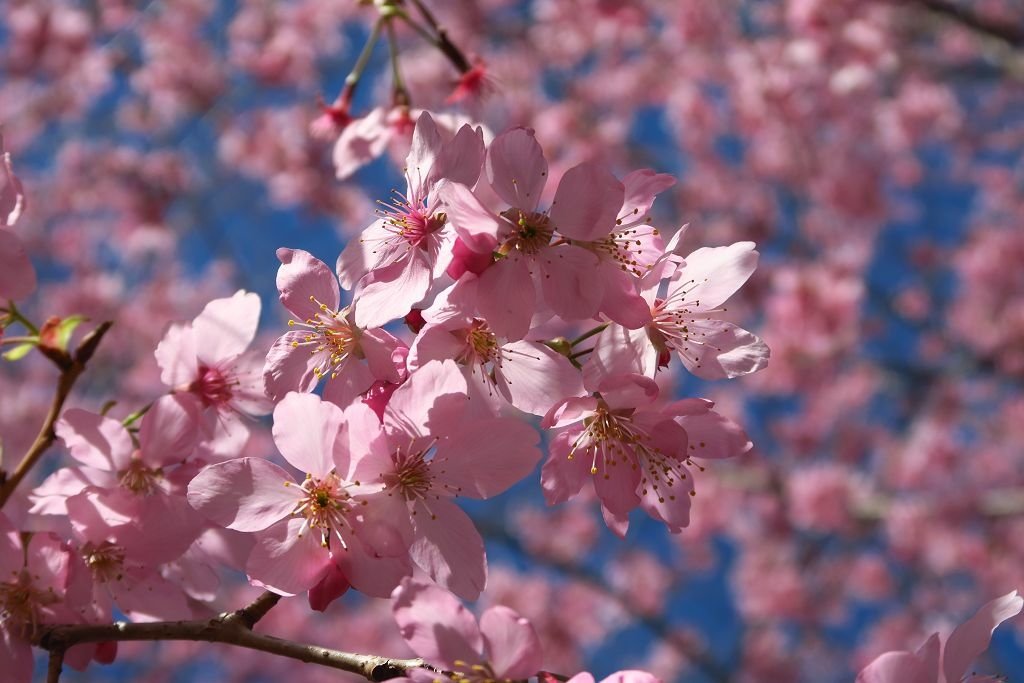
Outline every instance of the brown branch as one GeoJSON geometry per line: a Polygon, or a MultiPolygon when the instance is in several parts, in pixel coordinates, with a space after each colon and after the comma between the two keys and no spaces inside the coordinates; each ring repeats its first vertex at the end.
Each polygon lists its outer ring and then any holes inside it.
{"type": "Polygon", "coordinates": [[[64,648],[51,650],[48,663],[46,683],[59,683],[60,676],[62,672],[64,653],[64,648]]]}
{"type": "Polygon", "coordinates": [[[1002,41],[1016,48],[1024,47],[1024,26],[1010,24],[977,14],[963,6],[949,0],[910,0],[916,4],[935,14],[956,22],[974,31],[1002,41]]]}
{"type": "Polygon", "coordinates": [[[406,659],[395,659],[382,656],[350,653],[255,633],[252,628],[281,598],[277,595],[266,591],[247,607],[209,619],[145,623],[117,623],[100,625],[84,624],[58,625],[41,627],[35,642],[38,646],[51,653],[50,670],[57,666],[59,675],[59,663],[55,665],[54,660],[71,646],[84,643],[138,641],[187,641],[221,643],[259,651],[357,674],[374,683],[405,676],[412,670],[418,668],[434,669],[420,658],[406,659]]]}
{"type": "Polygon", "coordinates": [[[113,323],[108,321],[101,324],[84,338],[73,354],[63,350],[41,346],[38,349],[61,370],[53,402],[36,438],[14,470],[9,476],[0,471],[0,509],[6,503],[18,485],[56,439],[54,427],[59,418],[65,402],[76,382],[107,332],[113,323]]]}

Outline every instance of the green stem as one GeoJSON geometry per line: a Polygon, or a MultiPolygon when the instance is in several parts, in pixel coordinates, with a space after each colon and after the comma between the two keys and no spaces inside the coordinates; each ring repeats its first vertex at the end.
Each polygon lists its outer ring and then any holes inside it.
{"type": "Polygon", "coordinates": [[[0,341],[0,345],[9,344],[13,345],[17,344],[36,343],[39,341],[38,337],[32,336],[15,336],[13,337],[5,337],[0,341]]]}
{"type": "Polygon", "coordinates": [[[122,421],[123,426],[128,427],[145,415],[154,403],[152,402],[138,410],[125,417],[122,421]]]}
{"type": "Polygon", "coordinates": [[[27,319],[17,308],[13,301],[9,301],[8,308],[8,317],[13,321],[19,322],[21,324],[33,335],[38,337],[39,333],[38,328],[27,319]]]}
{"type": "Polygon", "coordinates": [[[574,347],[589,338],[598,334],[608,327],[609,323],[604,323],[606,324],[599,325],[583,334],[572,341],[570,345],[574,347]]]}
{"type": "Polygon", "coordinates": [[[382,17],[375,22],[367,39],[351,71],[346,77],[340,98],[346,106],[351,99],[367,65],[377,42],[385,19],[382,17]]]}
{"type": "Polygon", "coordinates": [[[587,354],[592,352],[595,348],[589,348],[574,353],[569,356],[569,360],[575,360],[587,354]]]}
{"type": "Polygon", "coordinates": [[[389,18],[386,24],[388,45],[392,70],[393,88],[393,96],[394,104],[404,106],[410,106],[410,97],[401,74],[399,64],[399,48],[393,22],[389,18]]]}

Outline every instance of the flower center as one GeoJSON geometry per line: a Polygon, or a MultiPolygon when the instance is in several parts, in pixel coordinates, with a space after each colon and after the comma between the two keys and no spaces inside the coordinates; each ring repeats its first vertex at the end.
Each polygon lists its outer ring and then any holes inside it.
{"type": "Polygon", "coordinates": [[[133,493],[140,495],[148,495],[154,492],[163,478],[162,468],[149,468],[142,461],[140,451],[135,451],[127,468],[118,473],[120,485],[133,493]]]}
{"type": "Polygon", "coordinates": [[[526,255],[535,255],[549,245],[554,232],[554,227],[546,214],[536,212],[528,213],[512,208],[504,211],[501,215],[513,225],[513,232],[499,249],[499,253],[506,255],[514,249],[526,255]]]}
{"type": "Polygon", "coordinates": [[[398,191],[393,191],[392,204],[379,211],[386,228],[394,236],[386,242],[387,246],[405,245],[409,248],[417,247],[426,248],[425,240],[431,235],[442,229],[447,222],[447,216],[443,211],[432,214],[424,201],[415,199],[410,200],[398,191]]]}
{"type": "Polygon", "coordinates": [[[27,637],[34,631],[40,620],[40,608],[47,606],[61,601],[52,588],[42,591],[33,585],[27,571],[22,570],[11,582],[0,583],[0,625],[14,633],[27,637]]]}
{"type": "Polygon", "coordinates": [[[486,322],[477,318],[465,332],[465,348],[459,359],[465,363],[485,363],[500,360],[501,356],[501,349],[495,334],[491,332],[486,322]]]}
{"type": "Polygon", "coordinates": [[[86,543],[82,548],[81,553],[86,565],[90,570],[96,582],[104,583],[121,579],[123,574],[123,565],[125,557],[125,551],[123,547],[105,540],[101,544],[86,543]]]}
{"type": "MultiPolygon", "coordinates": [[[[309,528],[320,534],[322,547],[329,548],[332,535],[338,539],[343,549],[347,549],[346,534],[352,530],[347,515],[354,503],[346,490],[347,486],[336,473],[332,472],[321,478],[315,478],[309,473],[300,488],[305,494],[298,502],[292,514],[305,518],[299,533],[301,537],[309,528]]],[[[285,486],[291,486],[295,484],[286,481],[285,486]]]]}
{"type": "MultiPolygon", "coordinates": [[[[387,489],[395,489],[409,502],[422,502],[433,520],[437,517],[429,510],[429,500],[458,495],[462,488],[451,486],[443,481],[444,470],[442,463],[430,456],[434,440],[417,439],[409,444],[408,448],[395,450],[391,456],[394,467],[392,472],[384,473],[382,477],[387,489]]],[[[412,515],[418,514],[414,507],[412,515]]]]}
{"type": "Polygon", "coordinates": [[[302,342],[292,341],[292,347],[306,346],[311,348],[311,354],[322,356],[321,362],[312,370],[319,380],[329,374],[332,379],[337,376],[337,371],[347,358],[354,354],[358,356],[361,352],[359,346],[360,330],[348,320],[349,306],[337,311],[331,309],[311,295],[309,299],[321,309],[314,316],[302,322],[289,320],[289,327],[300,326],[309,329],[302,342]]]}
{"type": "Polygon", "coordinates": [[[199,370],[199,376],[189,387],[189,391],[197,393],[206,406],[227,404],[233,396],[232,383],[219,369],[200,365],[199,370]]]}
{"type": "Polygon", "coordinates": [[[462,660],[455,660],[453,663],[457,668],[451,672],[450,677],[455,683],[498,683],[509,679],[498,679],[491,664],[487,662],[475,664],[471,664],[462,660]]]}

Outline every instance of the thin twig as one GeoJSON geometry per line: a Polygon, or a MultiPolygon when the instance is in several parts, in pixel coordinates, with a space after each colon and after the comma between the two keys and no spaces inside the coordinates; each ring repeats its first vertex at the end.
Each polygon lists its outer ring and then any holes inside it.
{"type": "Polygon", "coordinates": [[[50,650],[47,673],[46,683],[59,683],[60,678],[63,666],[64,648],[50,650]]]}
{"type": "Polygon", "coordinates": [[[83,339],[73,354],[59,349],[40,349],[61,371],[55,395],[49,411],[36,438],[14,470],[9,476],[4,476],[0,471],[0,509],[6,503],[18,485],[22,481],[46,450],[52,445],[56,438],[54,427],[59,418],[65,402],[78,378],[84,371],[87,363],[91,358],[102,339],[113,323],[108,321],[101,324],[83,339]]]}
{"type": "Polygon", "coordinates": [[[1000,40],[1016,48],[1024,47],[1024,26],[1011,24],[986,17],[970,10],[966,7],[947,0],[911,0],[931,12],[956,22],[974,31],[1000,40]]]}
{"type": "Polygon", "coordinates": [[[221,643],[249,649],[358,674],[370,681],[377,682],[405,676],[415,668],[431,668],[421,658],[405,659],[394,659],[381,656],[350,653],[255,633],[237,619],[220,617],[210,620],[199,620],[145,623],[118,623],[103,625],[59,625],[42,629],[38,645],[52,653],[80,643],[139,641],[188,641],[221,643]]]}
{"type": "Polygon", "coordinates": [[[259,651],[358,674],[373,682],[378,682],[405,676],[412,670],[418,668],[434,669],[420,658],[396,659],[381,656],[350,653],[255,633],[251,630],[282,598],[267,590],[246,606],[211,619],[204,619],[148,623],[78,624],[45,626],[40,628],[35,640],[38,646],[50,652],[50,683],[57,681],[64,652],[71,646],[84,643],[138,641],[191,641],[221,643],[259,651]]]}

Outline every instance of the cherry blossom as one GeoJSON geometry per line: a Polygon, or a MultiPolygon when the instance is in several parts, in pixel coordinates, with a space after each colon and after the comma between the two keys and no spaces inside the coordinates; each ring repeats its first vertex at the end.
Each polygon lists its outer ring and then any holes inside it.
{"type": "MultiPolygon", "coordinates": [[[[900,681],[911,683],[951,683],[963,680],[971,663],[988,648],[992,634],[998,625],[1020,613],[1024,606],[1024,601],[1015,590],[983,605],[972,618],[956,627],[946,639],[942,640],[936,632],[915,652],[888,652],[880,656],[859,673],[857,683],[884,683],[900,681]]],[[[971,674],[971,680],[982,680],[975,674],[971,674]]],[[[999,679],[986,677],[984,679],[994,681],[999,679]]]]}

